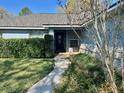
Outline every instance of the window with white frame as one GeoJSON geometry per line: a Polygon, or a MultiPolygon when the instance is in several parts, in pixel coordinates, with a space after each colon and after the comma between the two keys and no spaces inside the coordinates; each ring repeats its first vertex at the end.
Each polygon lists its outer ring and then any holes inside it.
{"type": "Polygon", "coordinates": [[[79,40],[77,39],[70,39],[70,47],[78,47],[79,45],[79,40]]]}
{"type": "Polygon", "coordinates": [[[29,33],[2,33],[2,38],[9,39],[18,39],[29,38],[29,33]]]}

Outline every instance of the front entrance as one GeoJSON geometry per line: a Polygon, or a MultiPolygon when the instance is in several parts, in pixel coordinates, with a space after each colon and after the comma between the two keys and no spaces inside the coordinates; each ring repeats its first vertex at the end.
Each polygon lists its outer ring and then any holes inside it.
{"type": "Polygon", "coordinates": [[[54,33],[55,37],[55,52],[57,53],[62,52],[66,52],[66,32],[64,31],[60,31],[56,30],[54,33]]]}

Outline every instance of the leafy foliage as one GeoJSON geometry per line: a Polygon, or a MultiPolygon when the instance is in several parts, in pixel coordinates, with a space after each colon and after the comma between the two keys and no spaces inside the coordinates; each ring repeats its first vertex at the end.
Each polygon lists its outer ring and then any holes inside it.
{"type": "Polygon", "coordinates": [[[11,57],[16,58],[34,58],[49,57],[53,57],[53,52],[52,47],[51,49],[52,43],[50,43],[54,41],[51,41],[47,40],[47,42],[44,42],[44,39],[40,38],[32,38],[30,39],[0,39],[0,57],[3,58],[13,58],[11,57]],[[51,45],[44,44],[47,43],[51,45]],[[48,56],[45,56],[45,52],[46,54],[48,56]]]}
{"type": "MultiPolygon", "coordinates": [[[[119,58],[121,59],[122,63],[121,65],[122,69],[122,75],[120,76],[124,77],[124,73],[123,75],[124,70],[123,67],[124,67],[123,60],[123,55],[122,51],[124,50],[123,44],[124,46],[123,37],[123,12],[121,12],[124,8],[122,4],[124,2],[121,0],[118,2],[115,0],[80,0],[79,5],[81,6],[78,9],[75,17],[71,17],[71,14],[66,13],[70,22],[69,24],[71,25],[77,22],[79,26],[80,25],[81,25],[86,23],[87,25],[84,26],[89,33],[88,37],[92,39],[94,43],[96,48],[96,52],[101,60],[103,65],[104,71],[103,71],[106,75],[106,81],[109,83],[104,86],[108,86],[109,85],[111,89],[110,89],[111,91],[107,93],[118,93],[118,86],[116,80],[117,80],[114,66],[113,66],[115,58],[116,58],[115,56],[116,54],[117,56],[121,49],[121,52],[119,58]],[[109,13],[111,16],[113,18],[110,18],[108,17],[109,13]],[[90,19],[94,19],[93,20],[89,21],[90,19]],[[115,16],[111,15],[112,14],[116,15],[115,16]],[[115,3],[117,4],[112,4],[115,3]],[[76,21],[72,21],[75,20],[76,20],[76,21]],[[87,23],[88,20],[88,25],[87,23]],[[117,8],[114,8],[115,7],[117,8]],[[89,23],[90,22],[90,25],[89,23]]],[[[68,6],[66,8],[66,5],[61,6],[63,7],[67,10],[68,6]]],[[[72,3],[74,2],[71,0],[67,0],[69,1],[72,3]]],[[[123,84],[123,90],[124,88],[124,82],[123,84]]],[[[71,6],[72,10],[73,8],[73,6],[71,6]]],[[[124,78],[121,79],[123,79],[122,82],[124,81],[124,78]]],[[[62,1],[64,0],[60,0],[58,1],[62,1]]],[[[73,28],[73,30],[77,30],[75,29],[73,28]]],[[[119,82],[120,84],[122,83],[120,82],[119,82]]],[[[72,11],[73,14],[73,9],[72,11]]],[[[97,93],[99,93],[98,91],[97,93]]]]}
{"type": "Polygon", "coordinates": [[[104,74],[102,68],[101,70],[101,66],[100,61],[95,58],[85,54],[81,54],[77,55],[71,58],[72,63],[69,68],[66,72],[63,79],[62,80],[62,86],[59,86],[61,87],[55,89],[55,93],[96,93],[96,87],[98,87],[103,83],[105,79],[104,78],[104,74]]]}
{"type": "Polygon", "coordinates": [[[5,9],[0,7],[0,19],[11,17],[14,16],[10,13],[5,9]]]}
{"type": "Polygon", "coordinates": [[[66,11],[70,13],[74,12],[76,8],[76,2],[77,4],[76,0],[69,0],[67,4],[67,8],[66,11]]]}
{"type": "MultiPolygon", "coordinates": [[[[63,76],[62,81],[61,79],[61,84],[58,88],[57,86],[53,92],[54,93],[104,93],[102,92],[100,91],[106,91],[105,93],[112,93],[111,91],[111,87],[109,83],[109,82],[106,81],[105,78],[104,72],[102,68],[101,61],[100,61],[94,57],[92,57],[86,54],[79,54],[75,56],[72,56],[70,59],[72,63],[69,68],[65,73],[63,76]]],[[[121,81],[122,79],[121,74],[118,73],[120,72],[116,72],[116,82],[118,86],[118,89],[119,93],[122,93],[122,88],[121,81]]]]}
{"type": "Polygon", "coordinates": [[[54,49],[53,44],[53,37],[49,35],[45,35],[44,40],[45,38],[44,42],[45,41],[44,45],[45,43],[45,49],[44,47],[45,51],[45,57],[53,57],[54,55],[54,51],[53,47],[54,49]]]}
{"type": "Polygon", "coordinates": [[[32,14],[32,12],[28,7],[24,7],[19,13],[19,16],[27,15],[32,14]]]}

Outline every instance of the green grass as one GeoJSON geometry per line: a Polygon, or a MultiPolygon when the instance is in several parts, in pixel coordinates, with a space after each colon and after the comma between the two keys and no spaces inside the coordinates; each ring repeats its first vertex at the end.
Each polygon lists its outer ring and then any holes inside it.
{"type": "Polygon", "coordinates": [[[27,90],[29,88],[38,81],[47,75],[53,68],[54,64],[53,60],[49,59],[0,59],[0,93],[25,93],[27,90]]]}

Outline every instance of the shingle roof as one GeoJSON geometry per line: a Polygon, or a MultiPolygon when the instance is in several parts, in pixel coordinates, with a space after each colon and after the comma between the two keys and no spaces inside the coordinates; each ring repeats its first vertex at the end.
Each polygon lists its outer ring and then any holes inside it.
{"type": "Polygon", "coordinates": [[[12,27],[42,27],[44,25],[67,25],[68,23],[67,15],[65,14],[30,14],[32,15],[20,16],[16,17],[6,18],[0,20],[0,27],[9,27],[7,26],[12,27]]]}
{"type": "MultiPolygon", "coordinates": [[[[11,17],[0,19],[0,27],[43,27],[45,25],[69,25],[70,23],[68,17],[67,19],[67,14],[62,13],[50,14],[52,13],[49,13],[45,14],[34,14],[23,16],[11,17]]],[[[82,14],[78,16],[74,14],[71,14],[71,18],[72,24],[76,25],[77,23],[77,25],[80,24],[87,22],[91,19],[91,15],[88,13],[84,14],[83,12],[82,14]],[[80,20],[81,18],[81,22],[77,20],[80,20]]],[[[115,4],[111,6],[110,9],[114,7],[115,6],[117,5],[115,4]]],[[[124,1],[124,0],[121,0],[123,1],[124,1]]]]}

